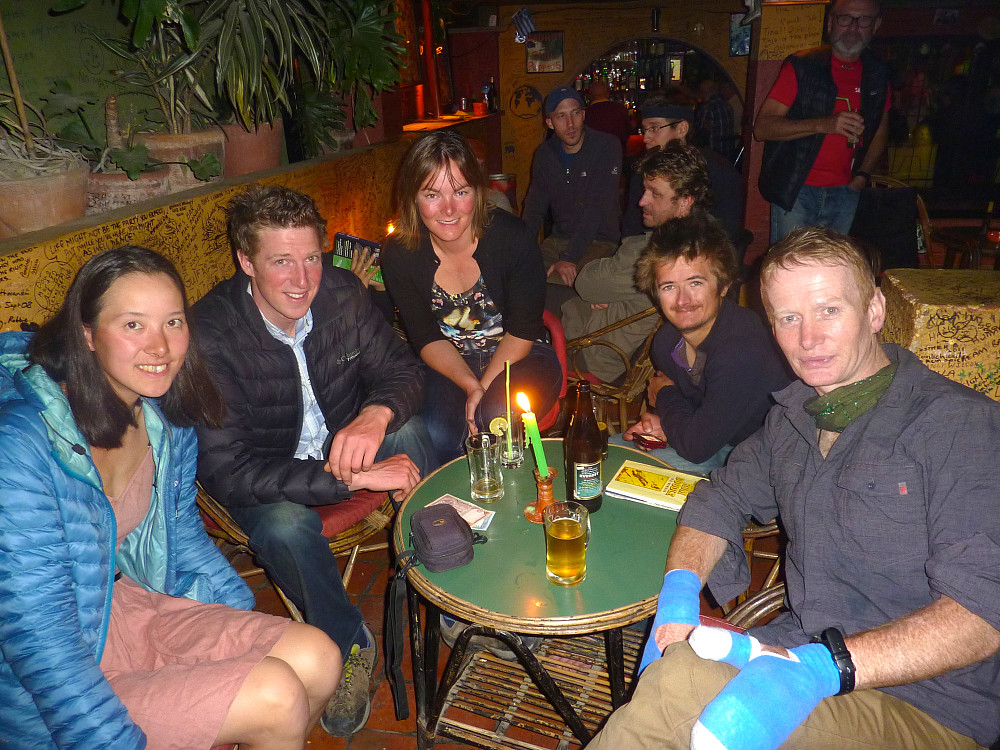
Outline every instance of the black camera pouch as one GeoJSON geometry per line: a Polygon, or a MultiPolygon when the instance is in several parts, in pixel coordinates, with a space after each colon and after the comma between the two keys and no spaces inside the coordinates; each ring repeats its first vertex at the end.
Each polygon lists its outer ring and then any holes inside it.
{"type": "Polygon", "coordinates": [[[487,542],[486,536],[473,531],[453,506],[440,503],[422,508],[414,512],[410,519],[409,549],[400,552],[397,556],[397,570],[389,587],[385,626],[386,670],[394,700],[397,721],[408,718],[409,714],[406,698],[406,689],[401,670],[403,651],[403,599],[406,590],[405,579],[408,570],[418,564],[423,564],[429,572],[445,572],[462,566],[472,561],[474,554],[474,545],[487,542]]]}

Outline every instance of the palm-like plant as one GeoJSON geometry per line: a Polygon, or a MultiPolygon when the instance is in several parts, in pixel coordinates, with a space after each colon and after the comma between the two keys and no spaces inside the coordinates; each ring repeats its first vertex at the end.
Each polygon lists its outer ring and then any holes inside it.
{"type": "MultiPolygon", "coordinates": [[[[287,91],[298,59],[319,77],[327,52],[325,15],[321,0],[122,0],[121,13],[132,24],[129,38],[100,40],[111,52],[129,64],[119,80],[155,98],[166,129],[172,133],[190,132],[195,119],[211,116],[212,100],[205,88],[206,78],[213,70],[216,93],[230,104],[235,117],[248,131],[277,117],[282,106],[289,107],[287,91]]],[[[84,5],[88,0],[55,0],[53,11],[64,12],[84,5]]]]}
{"type": "Polygon", "coordinates": [[[343,99],[353,104],[353,124],[356,131],[375,124],[377,116],[373,103],[373,95],[399,82],[405,49],[401,43],[403,39],[395,30],[394,24],[397,14],[394,9],[394,0],[337,0],[327,3],[328,29],[332,53],[326,71],[328,81],[333,91],[343,99]]]}

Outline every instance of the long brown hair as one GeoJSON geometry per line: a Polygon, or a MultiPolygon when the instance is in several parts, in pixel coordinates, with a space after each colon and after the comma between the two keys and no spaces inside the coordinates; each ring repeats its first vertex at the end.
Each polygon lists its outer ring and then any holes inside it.
{"type": "Polygon", "coordinates": [[[460,135],[452,131],[443,130],[422,135],[410,148],[399,167],[394,192],[397,214],[395,235],[402,246],[413,251],[418,245],[422,223],[416,203],[419,191],[443,171],[447,173],[449,162],[454,164],[476,194],[471,224],[473,237],[482,237],[488,219],[486,175],[468,142],[460,135]]]}

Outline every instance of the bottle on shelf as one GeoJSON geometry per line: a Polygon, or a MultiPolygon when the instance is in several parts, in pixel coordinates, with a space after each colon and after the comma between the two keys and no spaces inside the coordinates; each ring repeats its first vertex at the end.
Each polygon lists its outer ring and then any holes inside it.
{"type": "Polygon", "coordinates": [[[486,86],[487,104],[488,111],[492,113],[499,112],[499,97],[495,82],[495,78],[491,75],[488,85],[486,86]]]}
{"type": "Polygon", "coordinates": [[[603,441],[591,397],[590,384],[584,381],[579,383],[575,410],[572,417],[564,439],[564,448],[566,491],[566,499],[581,503],[591,513],[595,513],[601,508],[603,497],[602,457],[603,451],[603,441]]]}
{"type": "Polygon", "coordinates": [[[981,240],[987,240],[989,235],[991,232],[991,227],[994,216],[994,201],[989,201],[984,217],[980,233],[981,240]]]}

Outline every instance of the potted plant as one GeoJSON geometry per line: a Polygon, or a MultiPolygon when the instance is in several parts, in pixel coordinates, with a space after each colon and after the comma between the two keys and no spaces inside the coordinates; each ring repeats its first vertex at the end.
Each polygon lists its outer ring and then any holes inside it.
{"type": "Polygon", "coordinates": [[[0,239],[64,222],[85,215],[87,162],[78,152],[64,147],[58,143],[41,111],[21,97],[17,76],[0,15],[0,44],[12,91],[0,93],[0,239]]]}
{"type": "Polygon", "coordinates": [[[374,96],[398,83],[405,50],[402,44],[403,38],[395,30],[396,13],[394,0],[324,0],[329,46],[321,77],[310,81],[300,81],[295,90],[294,117],[295,136],[305,157],[316,156],[325,149],[337,150],[353,143],[354,133],[375,124],[379,120],[374,104],[374,96]],[[352,113],[349,127],[344,110],[345,105],[352,113]]]}
{"type": "MultiPolygon", "coordinates": [[[[128,38],[101,40],[105,47],[127,64],[118,79],[132,90],[152,97],[157,105],[146,117],[169,135],[192,138],[198,126],[214,122],[212,99],[206,87],[211,79],[217,95],[228,103],[234,118],[247,132],[271,123],[288,104],[287,90],[297,61],[318,72],[325,55],[324,16],[319,0],[122,0],[121,13],[131,24],[128,38]]],[[[164,151],[160,133],[154,137],[138,136],[161,161],[179,161],[185,158],[176,152],[164,151]]],[[[57,0],[52,9],[61,13],[84,5],[88,0],[57,0]]]]}

